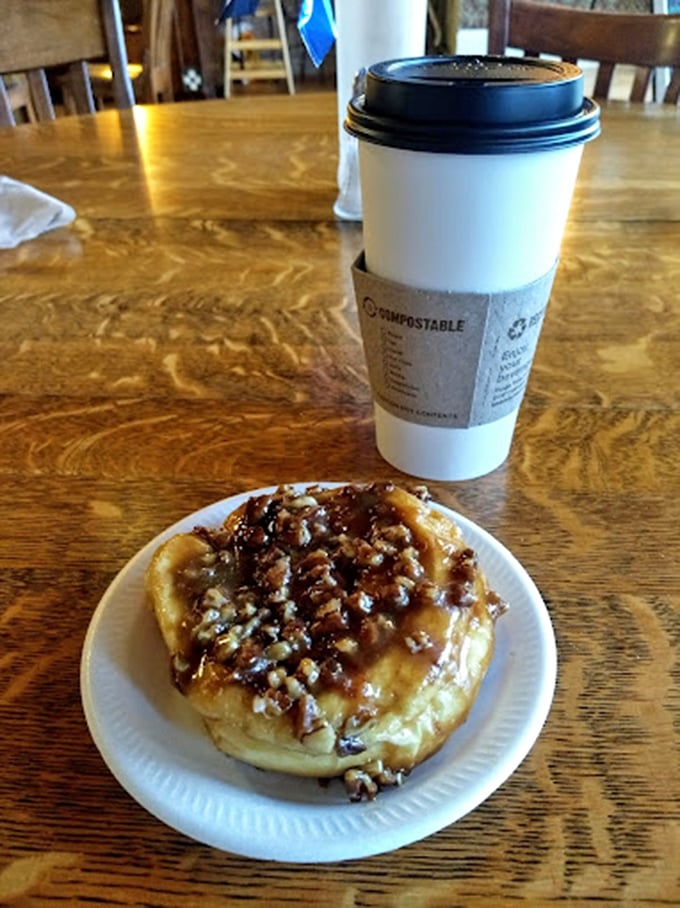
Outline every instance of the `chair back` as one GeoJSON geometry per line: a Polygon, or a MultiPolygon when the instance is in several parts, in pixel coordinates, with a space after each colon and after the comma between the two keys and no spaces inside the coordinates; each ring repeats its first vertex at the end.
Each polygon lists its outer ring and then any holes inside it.
{"type": "MultiPolygon", "coordinates": [[[[38,119],[54,119],[55,113],[45,70],[54,67],[66,67],[68,88],[74,109],[79,113],[95,112],[95,106],[86,61],[99,58],[107,58],[114,75],[114,104],[121,109],[131,107],[135,101],[127,67],[127,56],[118,0],[7,0],[2,1],[2,30],[0,34],[0,74],[26,73],[34,108],[38,119]]],[[[15,125],[12,107],[0,77],[0,125],[15,125]]]]}
{"type": "Polygon", "coordinates": [[[521,49],[529,56],[554,55],[568,62],[587,60],[598,63],[594,97],[601,100],[608,97],[616,64],[625,64],[635,67],[635,76],[630,95],[632,101],[644,101],[652,74],[657,67],[670,67],[671,77],[663,98],[664,102],[677,104],[680,91],[680,15],[668,15],[589,10],[525,0],[489,0],[489,54],[504,54],[508,48],[521,49]]]}

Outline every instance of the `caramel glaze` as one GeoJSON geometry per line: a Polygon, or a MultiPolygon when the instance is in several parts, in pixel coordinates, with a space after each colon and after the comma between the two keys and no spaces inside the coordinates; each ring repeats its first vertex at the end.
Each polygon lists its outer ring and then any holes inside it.
{"type": "MultiPolygon", "coordinates": [[[[302,659],[312,660],[319,670],[316,687],[338,689],[346,697],[360,702],[370,667],[390,645],[399,645],[423,681],[442,659],[458,611],[476,603],[476,557],[469,547],[450,552],[445,579],[435,584],[426,566],[435,557],[429,540],[413,531],[413,522],[386,495],[396,488],[392,483],[376,483],[364,486],[348,485],[335,490],[308,489],[305,497],[296,497],[289,487],[281,487],[276,494],[251,498],[217,530],[198,526],[193,533],[204,543],[176,575],[176,590],[188,606],[181,633],[182,657],[173,659],[175,683],[184,693],[201,673],[206,662],[222,664],[221,681],[239,682],[257,695],[271,689],[271,643],[284,641],[284,657],[277,662],[289,677],[298,673],[302,659]],[[205,592],[216,589],[230,602],[248,602],[257,627],[224,659],[219,654],[228,623],[215,627],[212,639],[199,644],[195,630],[206,617],[205,592]],[[420,621],[421,614],[435,606],[442,619],[420,621]],[[422,625],[428,628],[426,638],[409,636],[422,625]]],[[[283,712],[291,711],[300,735],[305,733],[304,698],[292,703],[283,689],[275,693],[283,712]]]]}

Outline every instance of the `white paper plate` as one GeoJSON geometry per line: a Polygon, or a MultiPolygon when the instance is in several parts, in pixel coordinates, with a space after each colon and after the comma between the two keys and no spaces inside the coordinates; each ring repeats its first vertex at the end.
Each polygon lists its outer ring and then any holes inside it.
{"type": "Polygon", "coordinates": [[[259,771],[218,752],[199,718],[171,684],[168,656],[153,616],[144,603],[143,577],[153,551],[165,538],[198,525],[217,525],[253,491],[211,505],[183,519],[145,546],[115,578],[96,609],[86,637],[81,664],[81,687],[84,710],[93,740],[116,779],[140,804],[166,824],[203,843],[253,858],[298,862],[340,861],[386,852],[424,838],[459,819],[486,799],[517,767],[534,744],[550,708],[556,677],[556,646],[548,613],[534,582],[508,550],[484,530],[462,516],[441,507],[456,520],[468,544],[475,548],[492,586],[512,605],[498,624],[495,656],[466,724],[456,731],[439,753],[414,770],[401,788],[383,791],[373,803],[349,803],[340,782],[323,788],[315,781],[259,771]]]}

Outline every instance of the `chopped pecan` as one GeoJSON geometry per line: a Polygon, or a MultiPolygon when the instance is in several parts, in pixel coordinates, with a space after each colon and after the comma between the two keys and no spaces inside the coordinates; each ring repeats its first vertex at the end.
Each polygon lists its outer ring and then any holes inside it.
{"type": "Polygon", "coordinates": [[[259,523],[264,520],[274,503],[274,499],[272,495],[262,495],[249,498],[245,511],[245,517],[248,524],[253,525],[259,523]]]}
{"type": "Polygon", "coordinates": [[[336,753],[341,757],[358,754],[363,752],[367,749],[365,744],[358,736],[344,736],[338,738],[336,744],[336,753]]]}
{"type": "Polygon", "coordinates": [[[419,630],[404,638],[404,642],[411,653],[417,653],[432,648],[433,644],[429,634],[423,630],[419,630]]]}
{"type": "Polygon", "coordinates": [[[343,779],[346,791],[351,801],[357,802],[363,800],[373,800],[383,788],[402,785],[406,774],[401,770],[394,770],[384,767],[382,761],[378,760],[360,767],[353,768],[345,772],[343,779]]]}
{"type": "Polygon", "coordinates": [[[296,721],[296,734],[299,740],[306,735],[310,734],[319,727],[319,723],[321,714],[317,701],[311,694],[307,693],[302,696],[297,700],[296,721]]]}
{"type": "Polygon", "coordinates": [[[346,771],[343,778],[345,789],[350,801],[355,802],[359,802],[363,800],[374,800],[378,793],[379,789],[377,784],[369,774],[363,770],[358,768],[354,768],[346,771]]]}

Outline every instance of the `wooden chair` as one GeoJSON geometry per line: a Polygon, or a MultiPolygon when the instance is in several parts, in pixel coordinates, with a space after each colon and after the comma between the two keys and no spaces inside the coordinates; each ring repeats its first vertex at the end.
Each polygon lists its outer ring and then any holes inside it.
{"type": "Polygon", "coordinates": [[[280,0],[272,0],[259,7],[253,18],[267,21],[271,30],[277,34],[270,37],[259,37],[251,35],[244,38],[235,38],[232,29],[232,19],[226,19],[225,26],[224,71],[224,97],[230,97],[232,82],[248,82],[252,80],[285,80],[289,94],[295,94],[295,85],[286,30],[285,18],[280,0]],[[240,55],[240,65],[234,66],[233,54],[240,55]],[[260,58],[261,52],[269,56],[265,61],[260,58]]]}
{"type": "MultiPolygon", "coordinates": [[[[137,103],[156,103],[160,101],[174,101],[173,66],[173,44],[176,34],[176,0],[144,0],[141,27],[141,63],[128,63],[128,71],[137,103]]],[[[107,64],[97,63],[90,63],[88,67],[95,95],[104,103],[108,101],[112,93],[112,70],[107,64]]]]}
{"type": "MultiPolygon", "coordinates": [[[[38,120],[54,119],[55,112],[46,73],[49,68],[66,68],[66,85],[76,113],[88,113],[96,111],[87,64],[88,59],[107,58],[113,73],[114,104],[121,109],[134,105],[134,96],[127,68],[127,57],[118,0],[6,0],[2,1],[2,30],[0,34],[0,74],[25,73],[29,84],[32,101],[38,120]]],[[[16,125],[12,107],[2,80],[0,80],[0,125],[16,125]]]]}
{"type": "Polygon", "coordinates": [[[616,64],[626,64],[635,67],[635,76],[630,95],[630,101],[644,101],[652,74],[657,67],[669,67],[672,75],[663,98],[664,102],[677,104],[680,93],[680,15],[628,14],[609,11],[594,11],[524,0],[489,0],[489,54],[504,54],[507,48],[517,48],[532,56],[547,54],[557,56],[568,62],[586,60],[599,63],[593,96],[600,100],[608,97],[616,64]]]}

